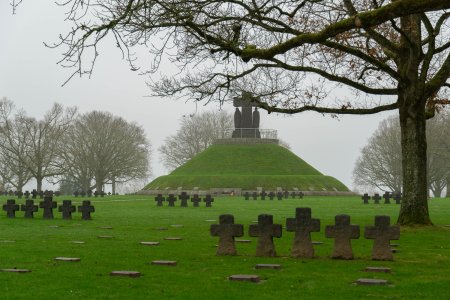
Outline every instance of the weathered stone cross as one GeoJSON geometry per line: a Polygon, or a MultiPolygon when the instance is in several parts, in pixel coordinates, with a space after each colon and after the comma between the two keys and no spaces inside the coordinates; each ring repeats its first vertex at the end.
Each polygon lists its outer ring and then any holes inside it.
{"type": "Polygon", "coordinates": [[[18,204],[15,204],[15,200],[13,199],[9,199],[6,204],[3,205],[3,210],[7,212],[7,217],[10,218],[15,218],[15,211],[19,211],[19,209],[20,209],[18,204]]]}
{"type": "Polygon", "coordinates": [[[155,196],[155,201],[157,202],[157,206],[163,206],[163,201],[164,203],[165,199],[162,195],[163,194],[158,194],[156,198],[155,196]]]}
{"type": "Polygon", "coordinates": [[[190,198],[190,197],[186,192],[182,192],[181,195],[180,194],[178,198],[182,201],[181,202],[180,207],[188,207],[188,202],[187,202],[190,198]]]}
{"type": "Polygon", "coordinates": [[[383,195],[384,200],[385,198],[384,204],[390,204],[390,200],[391,196],[389,192],[386,191],[383,195]]]}
{"type": "Polygon", "coordinates": [[[63,200],[63,204],[58,207],[58,211],[61,212],[62,212],[62,218],[67,220],[68,219],[72,219],[72,213],[76,211],[76,207],[73,205],[72,204],[71,200],[63,200]]]}
{"type": "Polygon", "coordinates": [[[280,191],[278,191],[276,197],[277,195],[277,199],[279,200],[282,200],[283,198],[283,193],[280,191]]]}
{"type": "Polygon", "coordinates": [[[214,198],[210,197],[212,196],[210,195],[209,194],[205,196],[207,197],[202,200],[206,203],[206,207],[211,207],[211,203],[214,202],[214,198]]]}
{"type": "Polygon", "coordinates": [[[169,204],[168,206],[171,207],[173,207],[175,202],[176,202],[176,198],[175,198],[174,194],[169,194],[169,195],[166,200],[169,204]]]}
{"type": "Polygon", "coordinates": [[[38,206],[34,204],[34,200],[26,200],[26,203],[21,205],[21,211],[23,211],[25,212],[24,217],[27,218],[34,218],[33,213],[38,211],[38,206]]]}
{"type": "Polygon", "coordinates": [[[54,202],[52,197],[44,197],[44,200],[40,202],[39,207],[44,209],[43,214],[43,218],[46,219],[52,219],[54,218],[53,213],[53,208],[55,208],[57,207],[57,203],[55,201],[54,202]]]}
{"type": "Polygon", "coordinates": [[[377,193],[371,198],[373,199],[375,204],[379,204],[379,200],[381,199],[380,195],[377,193]]]}
{"type": "Polygon", "coordinates": [[[366,193],[360,198],[363,200],[363,204],[369,204],[369,202],[368,202],[370,198],[370,196],[366,193]]]}
{"type": "Polygon", "coordinates": [[[365,228],[364,237],[367,239],[374,239],[372,254],[372,260],[393,260],[393,256],[390,245],[390,240],[398,240],[400,237],[400,226],[390,226],[390,216],[375,216],[375,226],[366,226],[365,228]]]}
{"type": "Polygon", "coordinates": [[[216,254],[219,255],[237,255],[234,238],[243,236],[243,225],[239,224],[234,224],[234,216],[229,214],[219,215],[219,224],[212,224],[210,228],[210,232],[212,236],[219,236],[219,242],[216,254]]]}
{"type": "Polygon", "coordinates": [[[201,199],[198,194],[193,194],[195,195],[191,198],[191,202],[193,202],[193,206],[195,207],[199,207],[199,203],[201,202],[201,199]]]}
{"type": "Polygon", "coordinates": [[[96,211],[95,210],[94,206],[92,206],[90,200],[84,200],[81,206],[78,206],[78,212],[81,212],[82,214],[82,219],[85,220],[92,220],[91,213],[96,211]]]}
{"type": "Polygon", "coordinates": [[[314,251],[311,239],[310,232],[320,232],[320,220],[311,218],[311,208],[296,208],[296,218],[288,218],[286,221],[286,230],[291,232],[295,232],[295,236],[291,252],[291,257],[304,258],[314,258],[314,251]]]}
{"type": "Polygon", "coordinates": [[[268,195],[270,200],[273,200],[274,196],[275,198],[275,194],[272,190],[271,193],[270,191],[268,195]]]}
{"type": "Polygon", "coordinates": [[[281,238],[282,234],[282,228],[281,224],[273,224],[273,216],[266,214],[262,214],[258,216],[258,224],[253,224],[249,226],[249,235],[253,237],[258,237],[258,242],[256,252],[256,256],[267,256],[271,257],[276,256],[275,246],[273,242],[273,237],[281,238]]]}
{"type": "Polygon", "coordinates": [[[252,196],[253,200],[257,200],[258,196],[258,194],[255,190],[252,194],[252,196]]]}
{"type": "Polygon", "coordinates": [[[265,198],[267,194],[264,190],[263,190],[260,195],[261,199],[261,200],[265,200],[265,198]]]}
{"type": "Polygon", "coordinates": [[[360,236],[360,227],[357,225],[350,225],[350,216],[345,214],[335,216],[335,226],[330,225],[326,226],[325,230],[325,234],[327,238],[334,238],[334,248],[332,258],[341,259],[353,259],[353,255],[351,243],[351,239],[358,239],[360,236]]]}

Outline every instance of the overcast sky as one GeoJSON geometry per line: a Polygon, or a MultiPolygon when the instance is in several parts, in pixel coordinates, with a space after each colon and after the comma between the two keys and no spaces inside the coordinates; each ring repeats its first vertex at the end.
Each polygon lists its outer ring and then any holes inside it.
{"type": "MultiPolygon", "coordinates": [[[[146,97],[149,93],[146,83],[147,78],[132,72],[113,42],[103,44],[99,50],[100,54],[92,77],[74,78],[63,88],[62,83],[69,77],[69,71],[56,64],[61,57],[62,49],[50,49],[45,47],[43,42],[51,43],[57,41],[59,33],[66,33],[71,24],[64,23],[64,9],[56,7],[53,1],[25,1],[19,8],[16,15],[12,15],[8,0],[1,0],[0,5],[0,97],[7,97],[30,115],[39,118],[56,102],[69,106],[77,106],[82,113],[94,110],[108,111],[143,126],[151,142],[153,151],[152,162],[153,178],[168,173],[160,162],[158,150],[167,136],[175,133],[179,126],[179,121],[184,115],[205,110],[219,109],[219,105],[211,104],[205,106],[173,99],[162,99],[146,97]]],[[[261,110],[261,128],[278,129],[278,135],[290,145],[292,151],[323,173],[334,177],[346,184],[349,188],[353,187],[352,170],[361,150],[382,119],[396,112],[365,116],[344,116],[338,120],[315,113],[304,113],[291,116],[269,114],[261,110]]],[[[234,111],[232,105],[228,104],[222,108],[230,112],[234,111]]],[[[144,53],[140,58],[148,59],[144,53]]]]}

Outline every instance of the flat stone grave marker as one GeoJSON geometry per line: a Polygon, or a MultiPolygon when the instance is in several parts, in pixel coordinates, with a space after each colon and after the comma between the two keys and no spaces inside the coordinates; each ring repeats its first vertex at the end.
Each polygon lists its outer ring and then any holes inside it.
{"type": "Polygon", "coordinates": [[[229,280],[232,281],[245,281],[257,283],[260,281],[260,277],[256,275],[249,275],[239,274],[237,275],[233,275],[229,276],[229,280]]]}
{"type": "Polygon", "coordinates": [[[173,241],[182,240],[182,238],[180,237],[165,237],[164,240],[168,240],[173,241]]]}
{"type": "Polygon", "coordinates": [[[358,239],[360,235],[360,227],[357,225],[350,225],[350,216],[342,214],[335,216],[335,225],[330,225],[326,226],[325,230],[325,234],[327,238],[334,238],[334,248],[333,253],[331,257],[335,259],[346,259],[348,260],[353,259],[353,255],[351,243],[351,239],[358,239]]]}
{"type": "Polygon", "coordinates": [[[51,225],[47,227],[51,228],[58,228],[61,226],[55,225],[51,225]]]}
{"type": "Polygon", "coordinates": [[[169,226],[176,228],[181,228],[185,226],[181,224],[174,224],[169,226]]]}
{"type": "Polygon", "coordinates": [[[240,243],[250,243],[253,241],[246,239],[236,239],[235,242],[240,243]]]}
{"type": "Polygon", "coordinates": [[[393,260],[392,250],[390,244],[390,240],[398,240],[400,237],[400,226],[390,226],[390,216],[375,216],[375,226],[366,226],[364,235],[366,239],[374,239],[374,242],[372,252],[372,260],[393,260]]]}
{"type": "Polygon", "coordinates": [[[389,192],[385,192],[383,195],[384,200],[384,204],[390,204],[390,200],[391,196],[389,192]]]}
{"type": "Polygon", "coordinates": [[[85,220],[92,220],[91,213],[96,211],[95,210],[94,206],[92,206],[90,200],[86,200],[82,201],[82,206],[78,206],[78,212],[81,212],[82,214],[82,219],[85,220]]]}
{"type": "Polygon", "coordinates": [[[214,202],[214,198],[210,197],[212,196],[208,194],[203,200],[206,204],[206,207],[211,207],[212,202],[214,202]]]}
{"type": "Polygon", "coordinates": [[[155,198],[156,203],[157,201],[157,206],[163,206],[163,201],[164,203],[165,199],[162,195],[163,194],[158,194],[155,198]]]}
{"type": "Polygon", "coordinates": [[[98,228],[102,229],[113,229],[113,227],[109,226],[102,226],[98,228]]]}
{"type": "Polygon", "coordinates": [[[270,200],[273,200],[275,196],[275,194],[272,190],[271,193],[270,191],[268,195],[270,200]]]}
{"type": "Polygon", "coordinates": [[[264,190],[262,192],[261,190],[260,196],[261,200],[265,200],[265,198],[267,194],[264,190]]]}
{"type": "Polygon", "coordinates": [[[397,253],[401,251],[398,249],[393,248],[394,249],[391,249],[392,254],[393,253],[397,253]]]}
{"type": "Polygon", "coordinates": [[[115,276],[130,277],[135,278],[140,277],[141,273],[136,271],[112,271],[111,273],[110,271],[110,276],[115,276]]]}
{"type": "Polygon", "coordinates": [[[158,242],[153,242],[141,241],[140,244],[148,246],[156,246],[161,244],[158,242]]]}
{"type": "Polygon", "coordinates": [[[247,190],[244,194],[244,198],[245,200],[249,200],[250,196],[249,192],[247,190]]]}
{"type": "Polygon", "coordinates": [[[181,202],[180,207],[188,207],[188,201],[190,198],[190,197],[186,192],[182,192],[180,196],[179,197],[179,198],[181,202]]]}
{"type": "Polygon", "coordinates": [[[177,265],[177,261],[161,260],[156,260],[151,262],[152,265],[160,265],[171,266],[175,266],[177,265]]]}
{"type": "Polygon", "coordinates": [[[28,269],[20,269],[12,268],[10,269],[0,269],[1,272],[5,272],[18,273],[28,273],[32,271],[28,269]]]}
{"type": "Polygon", "coordinates": [[[83,241],[70,241],[70,243],[75,244],[85,244],[85,242],[83,241]]]}
{"type": "Polygon", "coordinates": [[[369,197],[368,193],[364,193],[364,195],[360,198],[363,200],[363,204],[369,204],[370,195],[369,197]]]}
{"type": "Polygon", "coordinates": [[[317,241],[312,241],[311,243],[314,245],[321,245],[325,243],[318,241],[317,241]]]}
{"type": "Polygon", "coordinates": [[[216,254],[219,255],[238,255],[235,246],[235,237],[243,237],[243,225],[239,224],[234,224],[234,216],[230,214],[224,214],[219,216],[219,224],[212,224],[210,228],[210,235],[219,237],[219,242],[216,254]]]}
{"type": "Polygon", "coordinates": [[[164,227],[158,227],[160,228],[156,228],[156,230],[163,231],[168,230],[168,228],[164,227]]]}
{"type": "Polygon", "coordinates": [[[23,211],[25,212],[24,217],[27,218],[32,218],[34,217],[33,213],[38,211],[38,205],[34,205],[34,200],[32,200],[29,199],[25,201],[25,204],[22,204],[21,207],[21,211],[23,211]]]}
{"type": "Polygon", "coordinates": [[[257,264],[256,266],[255,264],[255,269],[281,269],[281,265],[277,264],[257,264]]]}
{"type": "Polygon", "coordinates": [[[9,240],[0,240],[0,243],[14,243],[17,241],[9,240]]]}
{"type": "Polygon", "coordinates": [[[209,219],[204,221],[208,222],[215,222],[218,220],[211,219],[209,219]]]}
{"type": "Polygon", "coordinates": [[[362,279],[358,279],[355,283],[359,285],[387,285],[388,283],[388,281],[383,279],[378,279],[364,278],[360,278],[362,279]]]}
{"type": "Polygon", "coordinates": [[[105,239],[110,239],[115,237],[108,235],[107,235],[99,235],[98,238],[105,239]]]}
{"type": "Polygon", "coordinates": [[[51,196],[45,196],[43,201],[40,202],[39,207],[44,209],[43,214],[43,218],[46,219],[52,219],[54,218],[53,213],[53,209],[57,207],[57,203],[55,202],[51,196]]]}
{"type": "Polygon", "coordinates": [[[253,200],[257,200],[258,196],[258,194],[256,191],[252,193],[252,196],[253,200]]]}
{"type": "Polygon", "coordinates": [[[174,207],[174,203],[176,202],[176,198],[175,198],[174,194],[169,194],[169,195],[166,199],[166,201],[170,204],[167,206],[171,207],[174,207]]]}
{"type": "Polygon", "coordinates": [[[291,232],[295,232],[295,235],[291,252],[291,257],[304,258],[310,258],[314,257],[314,252],[313,243],[311,240],[311,232],[320,232],[320,219],[311,219],[311,208],[296,208],[296,218],[287,218],[286,223],[286,230],[291,232]]]}
{"type": "Polygon", "coordinates": [[[391,243],[390,246],[393,247],[398,247],[401,245],[396,243],[391,243]]]}
{"type": "Polygon", "coordinates": [[[15,212],[20,210],[20,208],[18,204],[15,204],[15,200],[13,199],[8,199],[6,204],[3,205],[3,210],[6,211],[8,219],[9,218],[15,218],[15,212]]]}
{"type": "Polygon", "coordinates": [[[80,258],[68,257],[57,257],[53,259],[59,261],[75,262],[79,262],[81,260],[80,258]]]}
{"type": "Polygon", "coordinates": [[[275,246],[273,241],[273,237],[281,238],[282,234],[282,228],[281,224],[273,224],[273,216],[266,214],[262,214],[258,216],[258,224],[253,224],[249,226],[249,236],[254,237],[258,237],[258,240],[256,252],[256,256],[266,256],[271,257],[276,256],[275,246]]]}
{"type": "Polygon", "coordinates": [[[391,273],[391,268],[385,267],[367,267],[362,271],[369,272],[375,272],[379,273],[377,272],[386,273],[391,273]]]}
{"type": "Polygon", "coordinates": [[[194,194],[194,195],[191,199],[192,204],[193,202],[193,207],[199,207],[199,203],[201,202],[201,199],[198,194],[194,194]]]}
{"type": "Polygon", "coordinates": [[[62,212],[62,218],[66,220],[71,219],[72,219],[72,213],[76,211],[76,207],[73,205],[71,200],[63,200],[63,204],[58,207],[59,212],[62,212]]]}

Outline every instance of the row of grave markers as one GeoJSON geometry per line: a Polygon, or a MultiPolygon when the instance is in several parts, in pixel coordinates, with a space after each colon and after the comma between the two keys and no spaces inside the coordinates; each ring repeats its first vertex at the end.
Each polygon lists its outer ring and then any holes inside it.
{"type": "MultiPolygon", "coordinates": [[[[286,231],[296,233],[291,251],[292,256],[298,258],[313,258],[314,254],[313,243],[312,244],[310,232],[320,232],[320,220],[311,218],[311,208],[296,208],[296,217],[286,219],[286,231]]],[[[374,243],[372,253],[372,260],[393,260],[392,250],[390,244],[390,240],[398,240],[400,237],[400,229],[398,225],[390,226],[390,216],[375,216],[375,226],[365,226],[364,237],[367,239],[374,239],[374,243]]],[[[328,238],[334,238],[334,249],[331,257],[337,259],[354,259],[351,243],[351,239],[358,239],[360,236],[360,225],[350,225],[350,216],[343,214],[335,216],[335,225],[327,225],[325,228],[325,236],[328,238]]],[[[256,256],[265,256],[269,257],[276,256],[275,246],[273,242],[273,237],[280,238],[282,235],[282,224],[273,224],[273,215],[263,214],[258,216],[258,224],[253,224],[249,226],[249,235],[252,237],[258,237],[258,243],[256,251],[256,256]]],[[[210,228],[210,235],[219,237],[219,242],[216,255],[237,255],[235,244],[235,237],[242,237],[244,234],[244,226],[240,224],[234,224],[234,216],[230,214],[224,214],[219,216],[219,224],[212,224],[210,228]]]]}
{"type": "MultiPolygon", "coordinates": [[[[180,207],[188,207],[188,200],[191,199],[191,203],[192,201],[194,207],[199,207],[199,203],[202,202],[202,200],[199,196],[198,194],[194,194],[192,198],[185,192],[182,192],[178,197],[178,198],[181,202],[180,207]]],[[[177,200],[174,194],[169,194],[167,198],[163,197],[162,194],[158,194],[155,198],[156,203],[157,201],[157,206],[163,206],[164,201],[168,202],[168,206],[170,207],[174,207],[177,200]]],[[[203,200],[204,203],[205,201],[205,206],[207,207],[211,207],[212,202],[214,202],[214,198],[213,198],[208,194],[203,200]]]]}
{"type": "MultiPolygon", "coordinates": [[[[38,212],[38,205],[34,205],[34,200],[26,200],[25,204],[16,204],[14,199],[9,199],[6,204],[3,205],[3,210],[6,211],[7,218],[15,218],[15,211],[25,211],[24,218],[33,218],[35,212],[38,212]]],[[[43,208],[43,219],[54,219],[53,209],[57,207],[57,202],[53,201],[53,197],[44,197],[44,201],[39,202],[39,208],[43,208]]],[[[58,211],[62,213],[62,219],[72,219],[72,213],[76,211],[76,207],[73,205],[71,200],[63,200],[63,204],[58,206],[58,211]]],[[[89,200],[84,200],[81,206],[78,206],[78,212],[82,212],[82,220],[91,220],[91,213],[95,211],[95,208],[91,204],[89,200]]]]}
{"type": "Polygon", "coordinates": [[[259,193],[255,191],[251,194],[247,191],[244,194],[244,200],[249,200],[251,196],[253,200],[257,200],[259,195],[261,200],[265,200],[266,196],[271,200],[272,200],[276,197],[278,200],[282,200],[283,198],[288,199],[290,198],[294,199],[298,196],[299,199],[303,199],[304,195],[302,191],[298,192],[294,191],[290,193],[287,190],[283,192],[279,191],[276,193],[272,191],[271,190],[268,194],[266,191],[262,191],[259,193]]]}
{"type": "Polygon", "coordinates": [[[370,197],[367,192],[360,198],[363,200],[363,204],[369,204],[369,200],[371,199],[374,200],[374,204],[379,204],[381,199],[383,198],[384,200],[384,204],[389,204],[391,203],[390,200],[392,198],[394,199],[396,204],[401,204],[401,193],[393,193],[385,192],[382,197],[377,193],[373,195],[375,196],[370,197]]]}

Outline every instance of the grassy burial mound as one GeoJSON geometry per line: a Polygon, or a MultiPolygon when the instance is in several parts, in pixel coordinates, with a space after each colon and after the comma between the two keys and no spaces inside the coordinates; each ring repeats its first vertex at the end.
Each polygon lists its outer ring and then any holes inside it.
{"type": "Polygon", "coordinates": [[[145,187],[146,190],[183,187],[183,189],[191,189],[198,186],[201,190],[216,188],[239,188],[252,190],[261,187],[265,189],[274,189],[278,187],[290,190],[296,187],[301,190],[330,191],[348,191],[347,187],[336,179],[332,177],[324,175],[303,160],[287,149],[275,144],[241,144],[221,145],[213,145],[168,175],[159,177],[145,187]]]}

